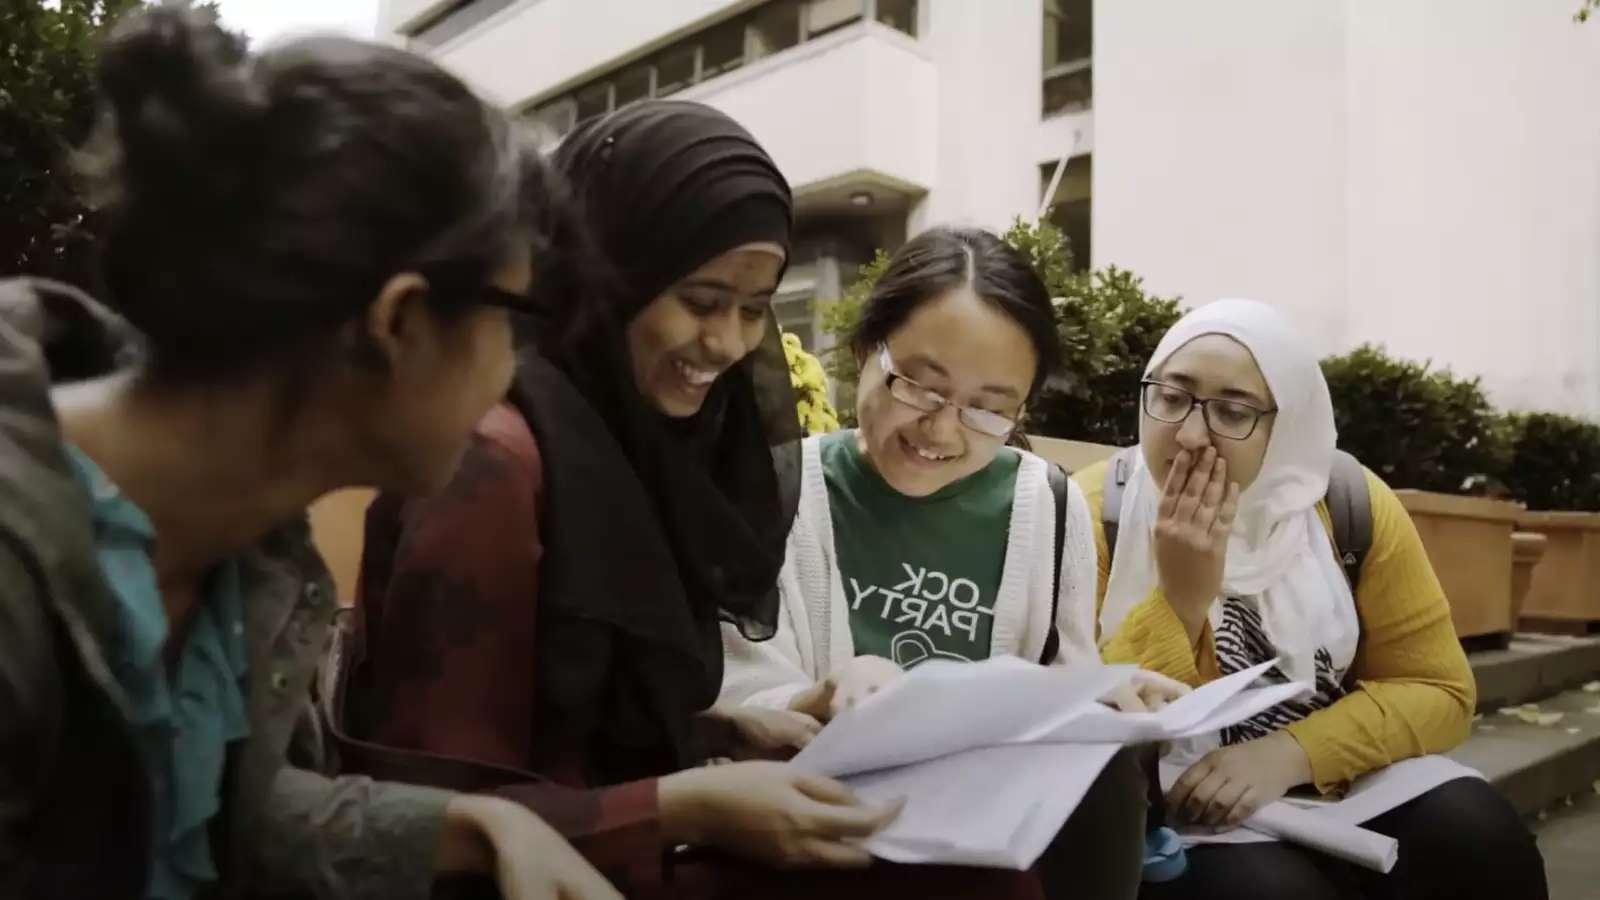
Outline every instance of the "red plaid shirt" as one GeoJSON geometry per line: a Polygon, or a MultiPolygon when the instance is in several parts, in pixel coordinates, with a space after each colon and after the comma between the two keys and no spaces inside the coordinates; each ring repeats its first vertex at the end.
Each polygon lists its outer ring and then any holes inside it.
{"type": "Polygon", "coordinates": [[[380,498],[369,512],[358,608],[367,660],[368,708],[377,713],[366,736],[378,744],[544,775],[546,779],[508,785],[495,792],[530,807],[616,882],[644,890],[662,880],[663,845],[654,779],[596,788],[583,783],[577,749],[543,745],[536,713],[535,641],[542,548],[537,526],[543,471],[537,445],[518,411],[502,404],[481,421],[456,477],[439,495],[415,500],[380,498]]]}

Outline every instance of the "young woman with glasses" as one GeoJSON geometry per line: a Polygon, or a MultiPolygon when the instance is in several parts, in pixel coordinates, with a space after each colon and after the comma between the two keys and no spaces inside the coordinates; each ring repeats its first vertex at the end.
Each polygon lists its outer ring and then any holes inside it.
{"type": "MultiPolygon", "coordinates": [[[[1120,508],[1102,519],[1106,466],[1077,473],[1095,514],[1103,599],[1099,623],[1107,661],[1135,662],[1193,686],[1277,658],[1267,680],[1305,682],[1311,692],[1206,739],[1173,747],[1166,759],[1185,770],[1166,795],[1168,810],[1180,821],[1230,829],[1298,785],[1336,793],[1360,776],[1407,758],[1450,750],[1466,737],[1475,702],[1474,678],[1452,628],[1450,610],[1413,524],[1393,492],[1369,470],[1353,476],[1370,507],[1370,545],[1347,576],[1326,499],[1335,462],[1336,433],[1329,391],[1313,352],[1273,308],[1255,302],[1223,299],[1190,313],[1167,334],[1151,359],[1141,390],[1140,446],[1128,456],[1120,508]],[[1113,548],[1105,540],[1103,521],[1118,522],[1113,548]]],[[[1187,874],[1170,882],[1146,885],[1141,897],[1248,898],[1305,897],[1545,897],[1539,850],[1509,804],[1482,778],[1465,777],[1447,782],[1364,824],[1400,841],[1399,863],[1391,874],[1381,875],[1284,843],[1217,843],[1189,849],[1187,874]]]]}
{"type": "Polygon", "coordinates": [[[326,567],[310,540],[304,509],[324,493],[352,485],[423,494],[449,482],[479,420],[508,390],[515,360],[507,304],[522,308],[550,259],[537,245],[554,196],[523,186],[522,170],[542,171],[502,115],[433,63],[388,45],[310,36],[249,53],[206,14],[176,3],[143,6],[120,20],[96,56],[101,120],[80,158],[96,198],[99,301],[63,284],[27,279],[0,281],[0,684],[0,897],[186,898],[241,895],[424,900],[447,875],[490,875],[503,897],[620,897],[548,824],[511,800],[358,778],[329,778],[303,767],[322,760],[302,712],[337,607],[326,567]]]}
{"type": "MultiPolygon", "coordinates": [[[[774,638],[754,643],[724,628],[728,660],[722,702],[798,711],[824,721],[930,658],[971,661],[1009,654],[1053,664],[1097,659],[1093,631],[1095,567],[1091,517],[1081,489],[1067,483],[1061,542],[1047,461],[1007,445],[1019,417],[1061,355],[1050,297],[1026,259],[987,231],[939,227],[901,247],[869,298],[851,344],[862,369],[857,398],[858,429],[809,438],[803,445],[800,505],[780,580],[782,611],[774,638]]],[[[1039,866],[1046,893],[1130,898],[1137,889],[1142,858],[1145,784],[1130,756],[1118,758],[1097,783],[1039,866]]],[[[952,710],[951,727],[960,727],[961,710],[952,710]]]]}

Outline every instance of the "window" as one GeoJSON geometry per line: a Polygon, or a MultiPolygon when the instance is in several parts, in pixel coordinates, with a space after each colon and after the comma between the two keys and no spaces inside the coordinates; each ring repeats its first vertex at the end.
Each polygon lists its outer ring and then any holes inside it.
{"type": "Polygon", "coordinates": [[[425,48],[437,47],[474,27],[496,13],[510,6],[513,0],[459,0],[411,32],[409,36],[415,44],[425,48]]]}
{"type": "Polygon", "coordinates": [[[1044,66],[1047,70],[1058,65],[1090,57],[1092,50],[1092,2],[1088,0],[1044,0],[1044,66]]]}
{"type": "Polygon", "coordinates": [[[564,135],[575,127],[577,120],[577,105],[573,97],[564,97],[537,108],[532,115],[533,120],[541,126],[548,129],[558,136],[564,135]]]}
{"type": "Polygon", "coordinates": [[[800,339],[803,347],[810,353],[816,349],[816,329],[813,300],[809,293],[800,295],[777,299],[774,303],[774,312],[780,327],[783,331],[796,334],[800,339]]]}
{"type": "Polygon", "coordinates": [[[918,6],[916,0],[878,0],[876,17],[879,22],[913,37],[917,35],[917,18],[918,6]]]}
{"type": "Polygon", "coordinates": [[[737,19],[722,24],[707,31],[702,45],[701,80],[708,79],[732,70],[743,64],[745,47],[745,20],[737,19]]]}
{"type": "Polygon", "coordinates": [[[835,30],[859,19],[862,12],[862,0],[807,0],[804,5],[806,23],[805,38],[811,39],[835,30]]]}
{"type": "Polygon", "coordinates": [[[693,84],[696,80],[696,62],[699,48],[692,45],[671,49],[659,56],[655,64],[656,76],[654,96],[659,98],[669,96],[693,84]]]}
{"type": "MultiPolygon", "coordinates": [[[[1046,219],[1059,228],[1067,239],[1072,252],[1073,272],[1085,271],[1090,265],[1092,156],[1083,155],[1069,159],[1062,177],[1046,213],[1046,219]]],[[[1048,190],[1056,166],[1053,162],[1040,165],[1041,194],[1048,190]]]]}
{"type": "MultiPolygon", "coordinates": [[[[563,135],[577,124],[647,97],[666,97],[813,38],[860,22],[868,11],[877,22],[915,37],[919,7],[916,0],[800,0],[767,0],[749,11],[710,26],[670,44],[642,62],[635,60],[600,74],[561,97],[551,98],[530,115],[563,135]]],[[[511,0],[475,0],[507,6],[511,0]]]]}
{"type": "Polygon", "coordinates": [[[1043,115],[1088,108],[1092,99],[1092,0],[1045,0],[1043,20],[1043,115]]]}
{"type": "Polygon", "coordinates": [[[647,64],[640,64],[625,70],[616,76],[612,84],[613,90],[612,109],[618,109],[635,101],[647,99],[651,96],[651,67],[647,64]]]}
{"type": "Polygon", "coordinates": [[[611,108],[610,97],[610,82],[602,81],[579,90],[574,97],[576,109],[575,124],[609,112],[611,108]]]}
{"type": "Polygon", "coordinates": [[[1092,102],[1092,68],[1085,60],[1081,65],[1063,69],[1052,75],[1047,73],[1043,83],[1042,113],[1047,116],[1052,114],[1087,109],[1092,102]]]}
{"type": "Polygon", "coordinates": [[[747,32],[745,57],[747,61],[759,59],[796,45],[800,40],[800,6],[787,2],[774,2],[759,8],[751,18],[747,32]]]}

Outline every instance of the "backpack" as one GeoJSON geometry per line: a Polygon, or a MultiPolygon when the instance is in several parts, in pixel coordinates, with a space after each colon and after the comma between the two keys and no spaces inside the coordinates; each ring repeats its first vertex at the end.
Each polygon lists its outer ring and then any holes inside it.
{"type": "MultiPolygon", "coordinates": [[[[1332,536],[1345,577],[1353,592],[1357,589],[1362,566],[1372,544],[1372,522],[1369,491],[1363,467],[1355,457],[1343,451],[1335,450],[1326,497],[1332,525],[1332,536]]],[[[1133,470],[1136,446],[1119,449],[1111,458],[1105,474],[1101,517],[1108,549],[1108,565],[1114,556],[1123,494],[1133,470]]]]}

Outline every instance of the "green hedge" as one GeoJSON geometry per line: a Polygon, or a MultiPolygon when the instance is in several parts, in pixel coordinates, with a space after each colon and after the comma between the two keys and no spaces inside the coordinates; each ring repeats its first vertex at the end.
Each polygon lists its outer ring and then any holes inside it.
{"type": "Polygon", "coordinates": [[[1509,416],[1506,420],[1513,435],[1512,451],[1504,479],[1510,494],[1536,510],[1600,511],[1600,425],[1559,414],[1534,413],[1509,416]]]}
{"type": "Polygon", "coordinates": [[[1498,493],[1503,490],[1502,478],[1510,457],[1510,434],[1506,422],[1494,411],[1477,379],[1459,379],[1446,370],[1432,370],[1428,364],[1396,359],[1377,346],[1364,345],[1349,353],[1324,359],[1322,365],[1332,396],[1340,445],[1395,487],[1470,494],[1498,493]]]}
{"type": "Polygon", "coordinates": [[[1164,335],[1183,315],[1176,298],[1155,298],[1146,292],[1138,275],[1113,267],[1075,275],[1056,295],[1058,324],[1068,360],[1062,373],[1048,382],[1031,409],[1029,426],[1037,434],[1121,446],[1138,442],[1138,394],[1144,367],[1164,335]]]}

